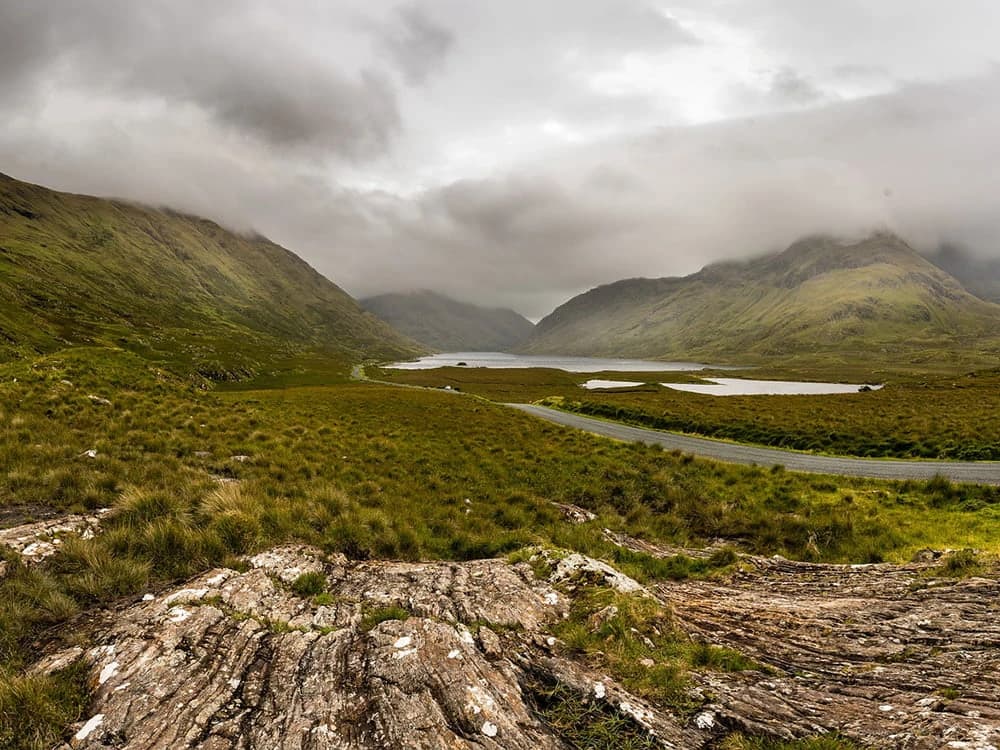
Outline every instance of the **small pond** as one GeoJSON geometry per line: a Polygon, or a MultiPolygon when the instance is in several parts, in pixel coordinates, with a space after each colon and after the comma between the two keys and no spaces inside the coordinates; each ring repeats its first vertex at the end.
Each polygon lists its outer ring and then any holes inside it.
{"type": "Polygon", "coordinates": [[[662,383],[661,385],[676,390],[720,396],[745,395],[814,395],[856,393],[863,389],[874,390],[881,389],[881,385],[789,381],[758,380],[735,378],[713,378],[702,384],[674,383],[662,383]]]}

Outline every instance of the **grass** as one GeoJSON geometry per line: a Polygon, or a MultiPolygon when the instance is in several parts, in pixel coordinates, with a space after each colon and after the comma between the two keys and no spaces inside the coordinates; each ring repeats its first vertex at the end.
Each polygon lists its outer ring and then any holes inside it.
{"type": "Polygon", "coordinates": [[[867,393],[809,396],[716,396],[678,391],[660,386],[660,382],[700,382],[687,373],[617,373],[577,374],[548,369],[500,370],[481,368],[443,368],[422,371],[370,370],[373,377],[399,383],[456,389],[501,402],[533,402],[548,399],[548,404],[575,412],[652,428],[799,450],[855,456],[979,460],[1000,460],[1000,422],[994,417],[1000,410],[1000,370],[980,370],[960,374],[922,373],[916,370],[867,371],[833,362],[828,369],[814,366],[754,371],[749,377],[888,382],[883,389],[867,393]],[[605,391],[584,391],[579,384],[593,378],[646,382],[641,386],[605,391]]]}
{"type": "MultiPolygon", "coordinates": [[[[0,510],[11,519],[113,507],[99,535],[89,540],[66,538],[62,552],[32,571],[15,564],[0,585],[0,689],[10,690],[34,656],[36,639],[60,637],[62,625],[78,614],[221,565],[239,565],[239,556],[294,539],[357,559],[466,559],[501,556],[534,546],[577,550],[609,561],[640,580],[650,581],[716,574],[733,563],[732,549],[714,559],[662,558],[621,549],[606,539],[604,528],[656,542],[694,547],[721,539],[737,549],[802,559],[851,562],[906,558],[924,546],[997,550],[1000,489],[934,482],[891,483],[805,475],[718,464],[638,444],[617,443],[554,426],[485,401],[444,393],[349,382],[342,376],[322,386],[306,370],[274,375],[267,389],[212,390],[126,351],[94,347],[71,349],[0,366],[0,510]],[[596,514],[596,520],[577,525],[567,522],[552,501],[579,505],[596,514]],[[88,395],[109,399],[110,406],[94,402],[88,395]]],[[[684,660],[724,666],[729,656],[691,651],[684,660]]],[[[307,596],[323,596],[312,581],[302,584],[307,596]]]]}
{"type": "Polygon", "coordinates": [[[711,669],[719,671],[763,670],[761,666],[733,650],[696,642],[674,627],[669,611],[652,598],[631,594],[622,594],[603,587],[591,587],[574,594],[569,617],[553,626],[552,633],[562,641],[569,652],[584,656],[595,668],[607,671],[632,693],[682,713],[696,708],[697,704],[687,694],[687,673],[692,669],[711,669]]]}
{"type": "Polygon", "coordinates": [[[381,623],[392,620],[406,620],[411,616],[411,612],[399,606],[392,606],[388,607],[373,609],[365,612],[358,627],[361,632],[368,632],[381,623]]]}
{"type": "Polygon", "coordinates": [[[985,565],[979,554],[975,550],[967,548],[953,552],[945,557],[943,563],[932,571],[932,575],[954,578],[962,578],[977,575],[984,571],[985,565]]]}
{"type": "Polygon", "coordinates": [[[57,744],[62,735],[62,728],[81,718],[86,707],[88,696],[87,682],[89,667],[81,661],[50,675],[18,675],[0,671],[0,748],[50,748],[57,744]]]}
{"type": "Polygon", "coordinates": [[[786,740],[758,737],[749,737],[739,734],[734,734],[724,740],[721,746],[721,750],[861,750],[860,746],[842,737],[836,733],[792,740],[786,740]]]}
{"type": "Polygon", "coordinates": [[[537,683],[527,686],[526,694],[535,712],[543,722],[553,729],[567,745],[575,750],[654,750],[662,746],[649,733],[628,717],[603,702],[583,699],[578,692],[564,685],[537,683]]]}
{"type": "Polygon", "coordinates": [[[376,355],[395,357],[415,354],[420,348],[359,308],[354,300],[295,255],[258,235],[231,232],[205,219],[123,202],[59,193],[0,175],[0,359],[59,350],[68,344],[118,346],[193,375],[215,381],[239,380],[256,375],[267,378],[280,371],[294,371],[302,358],[318,360],[321,353],[351,360],[376,355]]]}
{"type": "Polygon", "coordinates": [[[327,583],[326,577],[321,573],[317,571],[311,571],[300,574],[291,584],[291,588],[294,593],[303,598],[307,598],[317,596],[323,593],[326,587],[327,583]]]}

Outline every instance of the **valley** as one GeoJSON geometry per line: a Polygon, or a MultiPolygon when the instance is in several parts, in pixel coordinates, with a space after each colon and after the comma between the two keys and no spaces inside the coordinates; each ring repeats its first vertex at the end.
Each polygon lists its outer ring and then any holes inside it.
{"type": "Polygon", "coordinates": [[[0,0],[0,750],[1000,750],[1000,65],[1000,3],[618,0],[244,2],[0,0]]]}
{"type": "MultiPolygon", "coordinates": [[[[490,355],[500,368],[459,365],[404,370],[383,365],[426,355],[431,345],[393,330],[282,247],[172,212],[58,193],[7,180],[0,205],[4,343],[0,387],[0,747],[16,750],[125,747],[382,747],[725,748],[729,750],[836,750],[989,741],[1000,728],[986,685],[995,668],[990,597],[998,577],[1000,488],[988,476],[921,474],[905,481],[799,471],[832,464],[744,465],[693,456],[686,446],[653,444],[613,422],[825,454],[969,461],[989,475],[997,444],[997,370],[978,366],[989,346],[919,361],[887,355],[875,366],[843,349],[760,359],[757,353],[634,362],[548,359],[572,372],[517,355],[490,355]],[[885,383],[879,390],[828,395],[716,396],[668,389],[713,377],[885,383]],[[598,416],[615,440],[540,419],[506,405],[557,407],[556,420],[598,416]],[[588,392],[580,384],[592,378],[638,382],[638,386],[588,392]],[[943,620],[960,609],[963,627],[949,631],[943,620]],[[159,268],[122,279],[116,267],[159,268]]],[[[974,321],[991,309],[956,295],[974,321]]]]}
{"type": "MultiPolygon", "coordinates": [[[[621,371],[575,374],[553,369],[515,370],[455,367],[423,371],[368,369],[382,381],[440,388],[445,386],[502,403],[534,403],[642,427],[754,444],[832,455],[884,458],[979,460],[1000,460],[1000,424],[995,417],[1000,409],[1000,373],[994,370],[947,374],[900,369],[869,370],[860,364],[841,370],[844,380],[886,381],[878,391],[827,395],[716,396],[670,389],[660,383],[699,384],[712,373],[673,372],[641,373],[621,371]],[[640,376],[646,382],[630,388],[586,390],[581,385],[594,378],[636,382],[640,376]]],[[[830,367],[790,367],[783,369],[773,366],[744,372],[746,376],[810,378],[831,376],[830,367]]],[[[717,375],[733,375],[719,369],[717,375]]]]}

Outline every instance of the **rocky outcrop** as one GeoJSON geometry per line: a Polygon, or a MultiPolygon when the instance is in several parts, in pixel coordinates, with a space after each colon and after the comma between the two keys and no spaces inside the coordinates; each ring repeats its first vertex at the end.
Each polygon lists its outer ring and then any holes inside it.
{"type": "MultiPolygon", "coordinates": [[[[643,587],[605,564],[579,555],[551,556],[543,567],[489,560],[460,563],[351,562],[304,547],[284,547],[253,557],[245,571],[218,568],[171,590],[137,601],[97,628],[91,649],[71,648],[49,655],[33,669],[48,672],[81,657],[90,662],[94,694],[88,715],[74,728],[70,748],[103,748],[567,748],[566,736],[537,710],[537,687],[557,685],[596,714],[614,715],[640,742],[621,747],[712,748],[733,732],[791,738],[836,731],[868,748],[987,750],[1000,746],[1000,711],[994,682],[1000,671],[1000,584],[995,576],[954,580],[930,576],[934,563],[857,566],[819,565],[748,556],[727,579],[675,582],[643,587]],[[690,706],[680,714],[642,700],[553,636],[554,627],[570,613],[574,597],[591,586],[615,587],[621,596],[654,597],[672,608],[674,624],[695,639],[736,649],[761,665],[761,670],[734,672],[698,670],[689,675],[690,706]]],[[[593,631],[616,614],[609,608],[596,612],[585,625],[593,631]]]]}
{"type": "Polygon", "coordinates": [[[524,748],[564,748],[556,732],[536,716],[524,686],[536,680],[573,686],[588,701],[599,682],[601,699],[644,733],[654,732],[672,747],[692,747],[702,744],[701,731],[684,727],[667,713],[656,711],[603,675],[594,675],[561,653],[560,644],[545,629],[568,613],[569,599],[547,582],[537,580],[528,565],[513,566],[500,559],[465,563],[349,563],[342,558],[325,559],[309,548],[283,548],[252,558],[249,571],[215,570],[193,579],[185,586],[127,608],[87,652],[71,648],[48,657],[34,669],[49,672],[83,655],[91,664],[95,691],[90,714],[76,729],[71,748],[524,748]],[[325,576],[325,593],[306,600],[292,591],[298,577],[309,573],[325,576]]]}
{"type": "Polygon", "coordinates": [[[781,559],[747,558],[744,570],[726,581],[694,581],[657,585],[654,594],[672,606],[675,618],[686,631],[703,640],[737,649],[774,670],[768,678],[747,674],[699,675],[695,678],[712,698],[707,708],[720,721],[752,733],[764,733],[788,738],[836,729],[867,747],[985,750],[1000,747],[1000,702],[996,681],[1000,671],[1000,582],[994,569],[989,576],[954,579],[935,577],[933,563],[901,565],[818,565],[781,559]]]}
{"type": "MultiPolygon", "coordinates": [[[[71,515],[48,519],[0,530],[0,546],[8,548],[19,554],[23,563],[28,565],[35,564],[56,553],[62,543],[61,538],[67,535],[76,535],[85,539],[93,536],[100,527],[102,518],[110,509],[102,509],[91,515],[71,515]]],[[[0,566],[0,576],[4,572],[0,566]]]]}

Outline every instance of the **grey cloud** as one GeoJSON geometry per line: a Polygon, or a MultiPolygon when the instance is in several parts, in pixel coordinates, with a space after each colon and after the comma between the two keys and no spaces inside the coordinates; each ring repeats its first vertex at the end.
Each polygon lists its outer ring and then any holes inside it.
{"type": "Polygon", "coordinates": [[[771,84],[771,92],[781,100],[801,104],[811,103],[826,98],[824,92],[804,76],[789,67],[785,67],[774,74],[771,84]]]}
{"type": "Polygon", "coordinates": [[[950,86],[915,86],[895,95],[831,105],[819,110],[690,128],[675,128],[647,137],[581,148],[498,179],[467,181],[426,193],[418,199],[419,210],[382,215],[391,226],[392,247],[406,249],[392,269],[365,274],[357,290],[366,293],[430,285],[460,297],[517,305],[528,315],[542,315],[572,293],[623,277],[686,274],[714,261],[780,249],[803,235],[819,232],[855,236],[887,227],[928,250],[947,238],[977,243],[981,253],[1000,256],[1000,227],[995,196],[1000,194],[1000,148],[989,134],[1000,127],[1000,78],[1000,74],[950,86]]]}
{"type": "Polygon", "coordinates": [[[682,45],[697,45],[702,41],[656,4],[649,2],[622,3],[611,0],[590,0],[570,4],[564,10],[566,24],[570,35],[586,40],[589,46],[616,52],[662,51],[682,45]]]}
{"type": "Polygon", "coordinates": [[[834,76],[845,79],[862,80],[876,78],[887,78],[889,73],[885,66],[851,63],[833,66],[832,72],[834,76]]]}
{"type": "MultiPolygon", "coordinates": [[[[835,70],[858,59],[883,80],[917,80],[927,61],[914,53],[918,23],[908,16],[904,44],[879,56],[879,46],[891,44],[883,23],[860,24],[868,10],[859,2],[820,8],[830,41],[814,55],[780,49],[766,60],[760,88],[724,114],[754,113],[752,118],[651,131],[651,124],[669,122],[669,103],[600,93],[588,85],[594,75],[644,51],[714,51],[657,7],[639,0],[563,0],[472,4],[462,0],[422,0],[419,4],[357,3],[349,20],[317,3],[218,2],[105,0],[82,10],[77,3],[0,1],[0,170],[55,187],[169,205],[267,235],[295,251],[355,295],[427,286],[469,301],[508,306],[540,317],[575,292],[622,277],[685,274],[713,261],[777,249],[810,232],[853,234],[887,227],[928,248],[946,239],[972,244],[984,255],[1000,256],[1000,70],[957,80],[975,58],[964,52],[956,70],[943,55],[930,84],[913,84],[888,95],[835,102],[836,76],[865,76],[865,71],[835,70]],[[388,62],[381,39],[404,39],[423,22],[406,21],[406,9],[451,34],[449,48],[416,42],[412,59],[388,62]],[[596,123],[611,127],[573,148],[540,133],[549,119],[578,131],[596,123]],[[528,148],[450,176],[453,153],[489,157],[527,132],[528,148]],[[393,87],[400,74],[424,85],[393,87]]],[[[822,44],[805,13],[778,0],[698,2],[743,31],[742,42],[760,44],[787,37],[805,48],[822,44]]],[[[934,27],[920,2],[913,14],[934,27]]]]}
{"type": "Polygon", "coordinates": [[[254,228],[295,250],[346,289],[359,296],[398,289],[433,288],[469,301],[511,306],[530,316],[541,316],[575,292],[622,277],[687,274],[712,261],[776,250],[803,235],[820,231],[849,236],[887,227],[928,249],[945,240],[973,242],[982,254],[1000,257],[1000,227],[995,196],[1000,195],[1000,146],[992,135],[1000,129],[1000,74],[950,86],[916,86],[895,95],[835,104],[819,110],[690,128],[672,128],[652,135],[579,147],[492,178],[459,181],[412,197],[339,188],[314,169],[293,170],[262,148],[249,154],[225,132],[205,133],[195,142],[161,123],[68,146],[32,131],[0,133],[0,160],[6,172],[79,191],[124,195],[208,215],[240,229],[254,228]]]}
{"type": "Polygon", "coordinates": [[[382,35],[382,44],[401,71],[407,82],[413,85],[422,84],[432,72],[441,66],[454,44],[454,35],[450,30],[437,23],[415,2],[397,9],[396,16],[398,23],[387,25],[382,35]]]}
{"type": "MultiPolygon", "coordinates": [[[[0,0],[0,94],[13,98],[33,96],[38,107],[44,105],[46,97],[65,89],[116,98],[138,106],[146,99],[163,100],[170,106],[194,105],[227,127],[279,147],[320,149],[356,159],[383,153],[401,126],[395,93],[386,75],[365,66],[344,70],[298,43],[290,30],[266,16],[266,4],[253,7],[227,0],[205,4],[188,0],[136,2],[109,0],[94,4],[61,3],[56,0],[33,0],[29,5],[13,0],[0,0]]],[[[314,10],[300,17],[307,25],[314,10]]]]}

